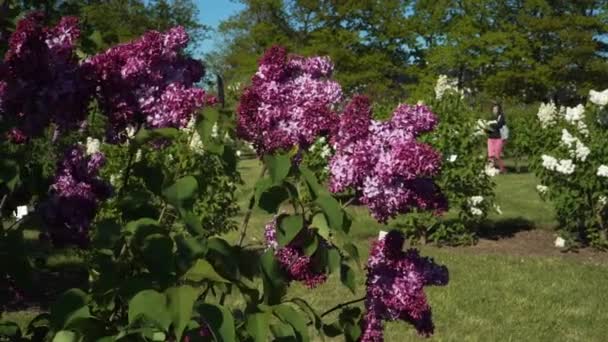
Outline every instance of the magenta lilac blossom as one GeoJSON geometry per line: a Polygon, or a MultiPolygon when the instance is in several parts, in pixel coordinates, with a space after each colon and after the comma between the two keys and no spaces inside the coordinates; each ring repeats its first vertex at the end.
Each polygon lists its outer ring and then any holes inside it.
{"type": "Polygon", "coordinates": [[[366,311],[362,321],[362,342],[383,342],[383,322],[401,320],[411,323],[422,336],[430,336],[434,330],[431,314],[431,310],[423,290],[426,285],[446,285],[449,280],[449,273],[446,267],[438,265],[430,258],[421,257],[416,249],[403,250],[404,238],[403,234],[397,231],[391,231],[383,238],[373,244],[367,264],[366,297],[365,304],[366,311]]]}
{"type": "Polygon", "coordinates": [[[109,184],[98,177],[99,170],[105,164],[105,158],[103,154],[98,152],[87,156],[82,146],[75,146],[67,150],[63,158],[59,163],[54,182],[51,187],[52,194],[50,199],[44,206],[44,213],[48,234],[54,245],[59,246],[73,244],[82,247],[87,246],[89,228],[97,212],[98,207],[101,201],[105,200],[111,196],[112,190],[109,184]]]}
{"type": "Polygon", "coordinates": [[[81,67],[75,54],[76,41],[80,34],[77,18],[64,16],[55,27],[44,28],[44,15],[39,12],[33,12],[18,22],[16,29],[11,36],[8,50],[0,67],[0,111],[13,127],[8,136],[14,142],[24,142],[30,137],[39,136],[50,123],[56,124],[60,131],[75,128],[86,118],[87,108],[93,88],[92,83],[86,80],[87,71],[81,67]]]}
{"type": "Polygon", "coordinates": [[[328,57],[312,57],[290,56],[284,47],[271,47],[260,60],[257,73],[253,76],[251,85],[243,92],[237,112],[237,132],[240,137],[252,143],[260,156],[280,149],[288,150],[295,146],[306,148],[314,142],[317,137],[330,131],[336,120],[335,106],[339,103],[342,93],[340,85],[330,78],[334,66],[328,57]]]}
{"type": "Polygon", "coordinates": [[[424,106],[403,104],[398,107],[389,121],[377,121],[372,119],[370,103],[364,96],[355,96],[346,107],[340,118],[333,133],[332,141],[336,152],[329,162],[330,176],[330,190],[337,193],[354,188],[360,201],[368,206],[373,216],[382,223],[401,213],[406,213],[414,208],[441,211],[447,207],[446,200],[431,178],[439,173],[441,162],[441,155],[430,146],[417,141],[418,136],[433,129],[437,122],[436,116],[424,106]]]}
{"type": "Polygon", "coordinates": [[[206,94],[204,90],[194,85],[203,78],[204,69],[201,63],[184,55],[183,51],[188,43],[188,36],[183,27],[176,27],[164,32],[150,31],[137,40],[116,46],[87,60],[84,64],[93,70],[94,80],[98,86],[97,99],[109,121],[108,138],[110,142],[121,142],[127,137],[126,127],[162,128],[167,127],[182,128],[187,125],[195,111],[201,108],[208,102],[215,100],[206,94]]]}
{"type": "MultiPolygon", "coordinates": [[[[303,240],[302,237],[297,237],[286,246],[280,247],[276,239],[277,219],[275,218],[266,225],[264,233],[267,247],[273,249],[277,260],[288,277],[290,281],[297,281],[301,282],[310,288],[314,288],[323,283],[327,280],[327,275],[316,267],[314,258],[304,254],[301,244],[299,242],[303,240]]],[[[310,230],[304,229],[301,234],[306,234],[310,230]]],[[[328,242],[322,241],[323,246],[328,242]]]]}

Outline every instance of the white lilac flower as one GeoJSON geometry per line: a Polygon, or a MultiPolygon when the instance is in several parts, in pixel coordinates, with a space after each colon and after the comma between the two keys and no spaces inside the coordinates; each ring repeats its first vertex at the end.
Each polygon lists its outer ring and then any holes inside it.
{"type": "Polygon", "coordinates": [[[17,220],[21,220],[22,218],[28,214],[28,207],[26,206],[18,206],[14,212],[13,214],[14,216],[17,220]]]}
{"type": "Polygon", "coordinates": [[[118,174],[112,174],[110,177],[110,181],[111,185],[115,187],[118,186],[119,181],[120,179],[120,175],[118,174]]]}
{"type": "Polygon", "coordinates": [[[468,201],[469,205],[473,206],[477,206],[478,205],[482,202],[483,202],[483,196],[473,196],[468,199],[468,201]]]}
{"type": "Polygon", "coordinates": [[[555,241],[554,243],[555,247],[562,248],[564,248],[566,244],[566,240],[559,236],[558,236],[555,241]]]}
{"type": "Polygon", "coordinates": [[[140,149],[139,148],[136,152],[135,158],[135,162],[137,162],[141,161],[142,157],[142,150],[140,149]]]}
{"type": "Polygon", "coordinates": [[[554,171],[557,167],[558,163],[557,159],[551,156],[547,155],[543,155],[541,156],[542,160],[542,166],[546,169],[552,171],[554,171]]]}
{"type": "Polygon", "coordinates": [[[567,122],[574,124],[580,121],[584,120],[585,116],[584,115],[584,106],[581,104],[577,105],[579,106],[573,107],[566,107],[564,117],[567,122]]]}
{"type": "Polygon", "coordinates": [[[600,92],[594,90],[590,90],[589,95],[589,101],[599,106],[606,106],[608,103],[608,89],[606,89],[600,92]]]}
{"type": "Polygon", "coordinates": [[[380,240],[384,239],[384,237],[389,233],[383,230],[380,230],[378,236],[378,240],[380,240]]]}
{"type": "Polygon", "coordinates": [[[608,177],[608,166],[604,165],[600,165],[597,170],[597,176],[604,177],[608,177]]]}
{"type": "Polygon", "coordinates": [[[456,161],[457,157],[457,155],[455,154],[453,154],[449,156],[447,160],[448,160],[448,162],[452,163],[456,161]]]}
{"type": "Polygon", "coordinates": [[[185,127],[181,129],[183,131],[187,133],[189,133],[193,131],[195,127],[196,121],[196,117],[195,115],[191,117],[191,118],[185,127]]]}
{"type": "Polygon", "coordinates": [[[241,157],[242,153],[241,150],[237,150],[236,152],[236,156],[239,157],[241,157]]]}
{"type": "Polygon", "coordinates": [[[608,197],[606,196],[600,196],[598,200],[599,204],[603,207],[605,207],[608,203],[608,197]]]}
{"type": "Polygon", "coordinates": [[[217,123],[214,123],[213,128],[212,126],[212,131],[211,135],[213,138],[217,138],[218,136],[219,127],[218,127],[217,123]]]}
{"type": "Polygon", "coordinates": [[[202,155],[203,155],[205,151],[204,149],[204,145],[199,133],[195,131],[194,132],[190,141],[189,147],[191,151],[197,154],[202,155]]]}
{"type": "Polygon", "coordinates": [[[495,205],[494,204],[494,208],[498,215],[502,215],[503,213],[500,207],[501,206],[495,205]]]}
{"type": "Polygon", "coordinates": [[[329,146],[328,145],[324,145],[320,154],[322,158],[328,158],[331,154],[331,150],[329,146]]]}
{"type": "Polygon", "coordinates": [[[437,80],[435,88],[436,99],[441,99],[445,94],[450,92],[458,94],[463,98],[464,94],[463,91],[458,88],[458,83],[456,79],[449,78],[445,75],[440,75],[437,80]]]}
{"type": "Polygon", "coordinates": [[[476,207],[471,207],[470,210],[471,214],[475,216],[479,216],[483,215],[483,211],[480,209],[476,207]]]}
{"type": "Polygon", "coordinates": [[[541,194],[545,194],[547,193],[549,188],[547,186],[539,184],[539,185],[536,186],[537,191],[541,194]]]}
{"type": "Polygon", "coordinates": [[[569,133],[567,129],[563,129],[562,132],[562,139],[561,137],[562,144],[570,149],[570,155],[581,161],[585,161],[587,157],[590,153],[590,149],[583,144],[580,139],[573,136],[569,133]]]}
{"type": "Polygon", "coordinates": [[[555,123],[557,111],[556,105],[552,102],[547,103],[541,103],[538,111],[537,116],[541,124],[541,127],[544,128],[548,127],[555,123]]]}
{"type": "Polygon", "coordinates": [[[133,138],[135,136],[136,130],[134,126],[130,125],[129,124],[126,128],[126,132],[129,139],[133,138]]]}
{"type": "Polygon", "coordinates": [[[573,173],[575,170],[576,165],[575,165],[571,159],[567,159],[563,160],[560,160],[558,165],[555,170],[556,171],[560,173],[568,175],[573,173]]]}
{"type": "Polygon", "coordinates": [[[493,177],[497,176],[500,172],[500,170],[496,168],[491,164],[493,163],[487,163],[485,167],[484,172],[487,176],[492,177],[493,177]]]}
{"type": "Polygon", "coordinates": [[[87,137],[86,148],[86,153],[87,155],[91,155],[100,152],[100,146],[101,144],[99,139],[96,139],[91,137],[87,137]]]}
{"type": "Polygon", "coordinates": [[[425,105],[424,101],[422,100],[418,100],[416,104],[420,106],[423,105],[425,105]]]}

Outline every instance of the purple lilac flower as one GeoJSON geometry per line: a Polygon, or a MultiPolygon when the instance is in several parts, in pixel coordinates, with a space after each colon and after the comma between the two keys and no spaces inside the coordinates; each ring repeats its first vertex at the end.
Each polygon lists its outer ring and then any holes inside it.
{"type": "MultiPolygon", "coordinates": [[[[297,237],[287,245],[280,248],[276,239],[277,219],[275,218],[266,225],[264,234],[267,247],[273,249],[277,260],[290,279],[304,283],[308,288],[314,288],[323,283],[327,280],[327,275],[316,267],[314,258],[305,255],[301,245],[302,237],[297,237]]],[[[322,245],[328,245],[326,241],[322,241],[322,245]]],[[[309,232],[306,228],[303,233],[309,232]]]]}
{"type": "Polygon", "coordinates": [[[43,27],[44,15],[39,12],[33,12],[20,21],[10,39],[9,48],[4,57],[4,61],[0,66],[0,111],[4,112],[4,118],[9,120],[14,127],[9,134],[9,138],[16,142],[22,142],[31,137],[40,135],[50,123],[55,123],[61,131],[76,127],[86,118],[87,108],[94,85],[85,79],[87,71],[80,66],[74,52],[76,41],[80,34],[77,18],[65,16],[55,27],[47,28],[43,27]]]}
{"type": "Polygon", "coordinates": [[[186,126],[195,111],[213,99],[207,96],[204,90],[193,85],[204,77],[204,69],[201,63],[183,55],[182,51],[186,47],[189,38],[183,27],[175,27],[164,33],[153,31],[148,32],[138,40],[116,46],[87,60],[84,64],[91,68],[98,87],[97,98],[103,110],[109,118],[108,139],[113,142],[123,141],[127,136],[126,130],[128,126],[136,127],[143,125],[149,128],[176,127],[181,128],[186,126]]]}
{"type": "Polygon", "coordinates": [[[403,234],[397,231],[391,231],[382,239],[374,243],[367,263],[366,298],[365,302],[366,312],[362,321],[362,342],[376,342],[383,341],[383,321],[403,320],[412,324],[421,335],[428,336],[432,334],[434,329],[431,314],[431,310],[422,287],[429,285],[446,285],[450,279],[447,267],[438,265],[430,258],[421,257],[416,249],[403,250],[404,238],[403,234]]]}
{"type": "Polygon", "coordinates": [[[337,118],[333,108],[340,101],[342,94],[340,84],[329,79],[334,68],[328,57],[316,57],[306,58],[299,56],[288,56],[286,49],[282,47],[271,47],[260,60],[258,70],[252,79],[252,85],[244,91],[238,107],[237,132],[240,137],[252,143],[259,155],[272,152],[278,149],[289,149],[295,146],[306,148],[320,135],[329,132],[337,118]]]}
{"type": "Polygon", "coordinates": [[[446,201],[432,179],[441,168],[441,155],[431,147],[416,140],[419,135],[433,129],[437,122],[436,116],[424,106],[413,106],[402,104],[395,111],[391,120],[382,122],[371,119],[371,110],[369,101],[364,96],[355,96],[346,107],[333,133],[332,139],[336,152],[329,162],[330,174],[330,191],[341,192],[351,188],[356,190],[361,202],[366,204],[375,218],[381,222],[385,222],[400,213],[405,213],[414,208],[440,211],[446,209],[446,201]]]}
{"type": "Polygon", "coordinates": [[[98,152],[87,156],[82,146],[76,146],[67,150],[63,159],[59,163],[55,180],[51,187],[52,193],[51,197],[44,207],[44,214],[49,236],[54,245],[74,244],[84,248],[88,242],[88,229],[96,214],[99,203],[111,196],[112,190],[110,184],[98,178],[99,169],[105,164],[105,158],[103,154],[98,152]]]}

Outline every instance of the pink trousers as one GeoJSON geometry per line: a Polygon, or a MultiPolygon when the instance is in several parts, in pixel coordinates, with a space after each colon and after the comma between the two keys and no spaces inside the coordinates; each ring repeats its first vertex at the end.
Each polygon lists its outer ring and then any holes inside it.
{"type": "Polygon", "coordinates": [[[502,152],[503,147],[503,143],[504,143],[502,139],[488,139],[487,143],[488,147],[488,157],[491,158],[500,159],[502,152]]]}

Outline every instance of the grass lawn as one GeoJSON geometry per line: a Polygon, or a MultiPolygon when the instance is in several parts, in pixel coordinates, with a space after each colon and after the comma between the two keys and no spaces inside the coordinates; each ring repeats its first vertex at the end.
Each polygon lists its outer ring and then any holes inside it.
{"type": "MultiPolygon", "coordinates": [[[[449,266],[451,280],[448,286],[427,289],[436,325],[436,334],[428,341],[605,341],[608,335],[608,291],[608,264],[606,255],[584,251],[590,259],[571,254],[563,255],[551,247],[551,233],[546,232],[555,224],[550,206],[540,200],[535,191],[536,181],[532,174],[505,174],[495,178],[497,185],[497,201],[503,211],[502,215],[492,215],[491,220],[498,222],[526,222],[509,233],[496,231],[497,241],[483,240],[476,247],[441,248],[426,246],[421,247],[423,254],[434,257],[438,262],[449,266]],[[530,229],[536,227],[542,242],[525,240],[528,235],[522,235],[516,231],[530,229]],[[522,247],[497,249],[493,247],[510,245],[522,247]]],[[[296,284],[290,295],[305,298],[321,312],[338,303],[361,297],[364,292],[364,273],[359,273],[357,293],[353,295],[333,277],[325,284],[312,292],[296,284]]],[[[365,261],[371,238],[376,237],[379,229],[386,229],[370,218],[365,208],[355,207],[350,209],[355,219],[352,233],[365,261]]],[[[260,170],[260,163],[255,160],[243,160],[240,165],[245,184],[239,189],[240,206],[245,208],[260,170]]],[[[386,341],[420,341],[410,326],[403,323],[388,323],[386,331],[386,341]]],[[[255,209],[250,222],[247,243],[261,243],[263,226],[271,217],[255,209]]],[[[54,257],[53,266],[59,269],[63,263],[73,266],[76,261],[74,256],[63,254],[54,257]]],[[[30,310],[2,315],[23,322],[33,314],[30,310]]],[[[238,239],[238,232],[231,232],[225,237],[231,240],[238,239]]],[[[497,224],[494,229],[511,229],[497,224]]]]}

